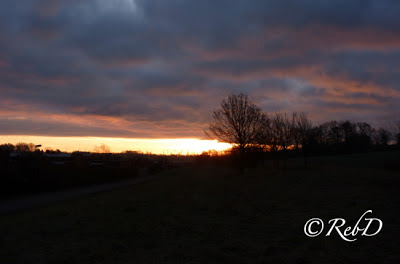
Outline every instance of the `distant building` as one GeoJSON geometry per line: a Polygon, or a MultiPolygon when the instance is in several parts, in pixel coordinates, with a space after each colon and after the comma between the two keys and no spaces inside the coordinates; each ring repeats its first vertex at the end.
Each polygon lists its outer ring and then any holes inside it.
{"type": "Polygon", "coordinates": [[[9,158],[15,158],[13,159],[23,156],[23,153],[19,152],[10,152],[9,156],[11,157],[9,158]]]}
{"type": "Polygon", "coordinates": [[[86,152],[76,151],[72,153],[72,155],[77,156],[86,157],[90,157],[91,153],[90,152],[86,152]]]}
{"type": "Polygon", "coordinates": [[[45,156],[45,157],[53,159],[53,158],[58,159],[71,158],[71,154],[69,153],[44,153],[43,156],[45,156]]]}

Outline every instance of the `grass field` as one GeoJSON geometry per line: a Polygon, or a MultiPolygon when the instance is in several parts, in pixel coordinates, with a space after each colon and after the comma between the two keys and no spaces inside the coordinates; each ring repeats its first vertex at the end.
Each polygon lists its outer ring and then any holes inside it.
{"type": "Polygon", "coordinates": [[[287,170],[273,170],[268,164],[261,168],[247,169],[243,176],[233,169],[222,167],[188,167],[163,172],[162,177],[154,181],[73,200],[58,203],[47,207],[0,217],[0,263],[200,263],[400,263],[400,166],[400,152],[384,152],[310,159],[311,169],[302,169],[302,160],[290,161],[287,170]],[[357,241],[351,243],[343,241],[335,232],[330,237],[320,236],[313,239],[304,235],[303,228],[306,221],[314,217],[322,218],[327,223],[330,218],[341,217],[353,223],[368,209],[373,209],[373,216],[383,220],[383,230],[375,237],[358,237],[357,241]]]}

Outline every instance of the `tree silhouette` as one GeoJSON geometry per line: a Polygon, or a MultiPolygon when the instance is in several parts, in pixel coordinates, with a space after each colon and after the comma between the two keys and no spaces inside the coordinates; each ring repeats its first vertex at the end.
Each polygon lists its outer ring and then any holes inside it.
{"type": "Polygon", "coordinates": [[[400,145],[400,114],[396,114],[398,115],[393,115],[393,116],[390,121],[389,128],[392,134],[396,144],[400,145]]]}
{"type": "Polygon", "coordinates": [[[100,144],[102,145],[96,146],[93,148],[93,152],[101,154],[99,153],[109,153],[111,152],[110,148],[106,145],[104,144],[100,144]]]}
{"type": "Polygon", "coordinates": [[[289,116],[288,114],[284,113],[276,113],[274,117],[273,117],[271,121],[272,123],[272,129],[275,133],[277,137],[277,142],[280,148],[285,151],[292,145],[294,144],[295,128],[295,126],[294,119],[289,116]]]}
{"type": "Polygon", "coordinates": [[[34,152],[36,148],[35,149],[35,144],[31,143],[24,143],[20,142],[15,145],[15,151],[18,152],[34,152]]]}
{"type": "Polygon", "coordinates": [[[312,127],[312,123],[307,114],[303,112],[298,113],[294,111],[293,115],[294,129],[294,138],[296,151],[299,147],[300,144],[304,151],[304,147],[308,142],[310,135],[312,127]]]}
{"type": "Polygon", "coordinates": [[[382,145],[384,146],[388,145],[388,144],[392,137],[392,134],[387,130],[383,128],[379,128],[377,132],[376,141],[376,142],[378,145],[382,145]]]}
{"type": "Polygon", "coordinates": [[[218,140],[232,144],[242,153],[255,145],[263,124],[263,120],[267,118],[265,114],[263,114],[260,108],[248,99],[246,94],[241,93],[239,94],[232,94],[226,99],[222,100],[220,109],[214,111],[213,116],[213,120],[210,124],[209,129],[204,132],[210,137],[218,139],[218,140]]]}
{"type": "Polygon", "coordinates": [[[7,143],[5,144],[0,145],[0,151],[11,152],[15,151],[15,146],[13,144],[7,143]]]}

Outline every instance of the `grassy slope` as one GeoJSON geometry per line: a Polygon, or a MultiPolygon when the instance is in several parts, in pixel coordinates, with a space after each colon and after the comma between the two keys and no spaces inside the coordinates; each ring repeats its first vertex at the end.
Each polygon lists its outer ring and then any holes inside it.
{"type": "Polygon", "coordinates": [[[311,160],[312,169],[304,170],[294,162],[286,171],[274,171],[268,168],[250,169],[243,176],[228,168],[187,168],[164,172],[164,177],[156,181],[61,203],[44,208],[8,216],[2,216],[0,220],[0,263],[207,263],[347,263],[362,260],[371,263],[400,263],[400,254],[398,247],[400,240],[399,198],[400,174],[395,165],[400,156],[400,152],[391,152],[319,158],[311,160]],[[375,217],[383,219],[384,227],[380,234],[374,237],[362,237],[354,243],[346,243],[335,235],[328,237],[308,238],[303,233],[303,225],[309,218],[318,217],[326,221],[334,217],[342,217],[350,221],[355,221],[368,209],[372,209],[375,217]]]}

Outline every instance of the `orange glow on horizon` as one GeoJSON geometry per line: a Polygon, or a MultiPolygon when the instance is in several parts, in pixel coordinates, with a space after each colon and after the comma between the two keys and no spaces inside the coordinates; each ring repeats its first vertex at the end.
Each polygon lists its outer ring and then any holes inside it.
{"type": "Polygon", "coordinates": [[[56,137],[40,136],[18,135],[0,135],[0,144],[10,143],[15,144],[21,142],[38,144],[42,145],[41,150],[51,149],[55,150],[57,149],[68,152],[79,151],[93,151],[94,147],[104,144],[108,146],[112,152],[119,153],[127,150],[134,151],[139,151],[144,153],[163,154],[180,154],[184,155],[189,154],[199,154],[205,151],[211,150],[222,151],[231,148],[231,144],[219,142],[216,140],[204,140],[192,138],[156,139],[134,138],[122,138],[100,137],[56,137]]]}

